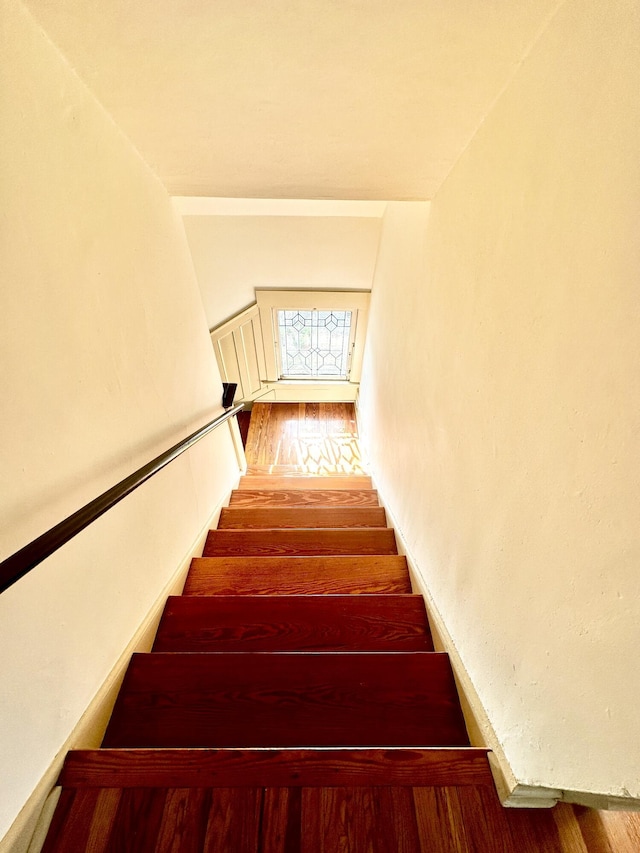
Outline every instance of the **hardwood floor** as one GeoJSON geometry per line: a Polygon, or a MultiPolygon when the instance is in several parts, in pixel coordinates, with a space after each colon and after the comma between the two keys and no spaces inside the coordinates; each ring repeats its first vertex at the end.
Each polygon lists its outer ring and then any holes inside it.
{"type": "Polygon", "coordinates": [[[450,787],[206,787],[126,787],[65,787],[42,853],[148,853],[362,853],[638,853],[640,837],[634,815],[601,812],[564,805],[536,812],[502,809],[489,785],[473,785],[450,787]]]}
{"type": "Polygon", "coordinates": [[[249,431],[245,451],[250,473],[282,473],[317,474],[329,476],[366,474],[357,441],[355,414],[353,405],[346,403],[254,403],[252,410],[249,431]]]}

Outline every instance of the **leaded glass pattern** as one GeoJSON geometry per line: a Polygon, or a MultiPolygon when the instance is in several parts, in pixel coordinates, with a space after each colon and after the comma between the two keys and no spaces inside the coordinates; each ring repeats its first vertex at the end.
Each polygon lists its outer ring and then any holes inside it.
{"type": "Polygon", "coordinates": [[[318,310],[278,310],[277,315],[280,346],[281,378],[315,379],[319,378],[336,379],[348,379],[348,362],[352,315],[352,311],[318,310]]]}

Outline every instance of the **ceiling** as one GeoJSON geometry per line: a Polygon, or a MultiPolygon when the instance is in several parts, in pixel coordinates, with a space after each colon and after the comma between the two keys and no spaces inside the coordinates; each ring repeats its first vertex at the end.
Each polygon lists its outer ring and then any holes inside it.
{"type": "Polygon", "coordinates": [[[270,198],[430,200],[562,0],[221,0],[23,0],[29,10],[165,184],[171,195],[270,198]]]}

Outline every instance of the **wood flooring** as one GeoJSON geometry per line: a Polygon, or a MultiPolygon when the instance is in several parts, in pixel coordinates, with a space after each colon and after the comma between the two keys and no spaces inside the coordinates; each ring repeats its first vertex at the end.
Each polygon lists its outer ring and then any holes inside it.
{"type": "Polygon", "coordinates": [[[250,474],[277,474],[324,475],[330,477],[345,475],[363,475],[367,473],[361,457],[358,443],[354,406],[348,403],[253,403],[247,443],[245,450],[250,474]]]}
{"type": "Polygon", "coordinates": [[[636,853],[640,848],[637,815],[601,812],[561,804],[550,810],[503,810],[489,784],[459,786],[288,786],[222,787],[207,785],[169,786],[161,773],[157,786],[136,787],[123,784],[119,773],[110,786],[66,783],[43,852],[60,851],[102,853],[310,853],[530,853],[636,853]]]}

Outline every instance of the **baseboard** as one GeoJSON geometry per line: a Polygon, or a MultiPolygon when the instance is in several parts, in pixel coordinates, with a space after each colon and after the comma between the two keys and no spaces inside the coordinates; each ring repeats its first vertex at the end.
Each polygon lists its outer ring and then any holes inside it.
{"type": "Polygon", "coordinates": [[[262,389],[265,393],[256,398],[256,402],[267,401],[284,402],[354,402],[359,384],[346,381],[337,381],[324,383],[289,380],[279,380],[263,383],[262,389]]]}
{"type": "Polygon", "coordinates": [[[93,749],[100,745],[132,653],[150,651],[168,595],[181,594],[192,558],[201,555],[208,530],[215,526],[222,507],[226,501],[221,501],[201,529],[175,573],[162,590],[145,618],[69,736],[59,751],[6,834],[0,841],[0,853],[39,853],[45,838],[61,790],[55,786],[66,755],[71,749],[93,749]]]}

